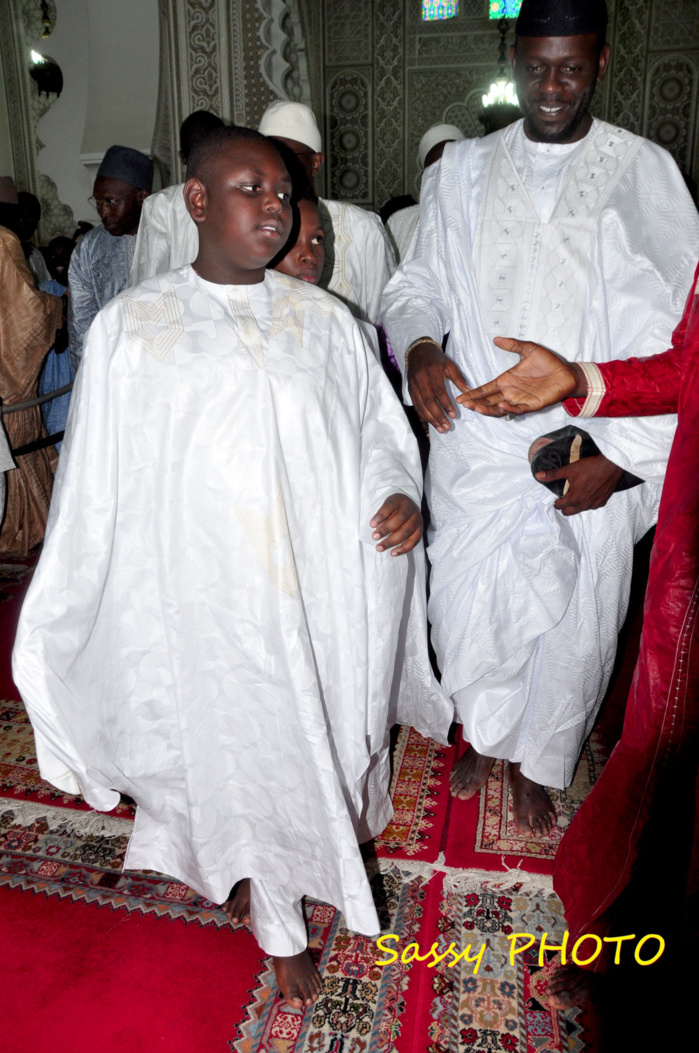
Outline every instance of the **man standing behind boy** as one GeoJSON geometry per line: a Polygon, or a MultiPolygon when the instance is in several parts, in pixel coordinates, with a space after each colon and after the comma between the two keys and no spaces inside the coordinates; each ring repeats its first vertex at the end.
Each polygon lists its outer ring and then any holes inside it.
{"type": "Polygon", "coordinates": [[[357,840],[377,834],[390,819],[388,729],[398,719],[444,741],[452,708],[432,678],[426,647],[421,552],[404,556],[420,542],[420,461],[402,410],[346,308],[310,284],[264,268],[288,238],[290,179],[273,144],[254,131],[232,128],[210,133],[191,153],[185,195],[200,236],[195,264],[154,278],[121,295],[102,312],[90,332],[59,467],[46,544],[20,620],[13,672],[32,716],[42,776],[104,810],[114,808],[120,791],[136,799],[138,811],[125,865],[169,873],[217,903],[249,879],[252,932],[273,960],[281,991],[294,1009],[311,1005],[322,984],[308,953],[301,897],[311,895],[341,908],[349,927],[374,935],[380,928],[357,840]]]}
{"type": "Polygon", "coordinates": [[[144,154],[132,148],[115,145],[107,150],[98,170],[94,185],[92,199],[103,225],[90,231],[78,243],[72,255],[68,273],[69,288],[68,321],[71,360],[74,371],[78,368],[82,354],[83,339],[97,312],[129,284],[131,266],[143,203],[151,191],[153,179],[153,164],[144,154]]]}
{"type": "MultiPolygon", "coordinates": [[[[184,183],[177,183],[150,196],[144,204],[132,261],[129,284],[136,285],[145,279],[192,262],[196,257],[198,249],[198,234],[196,225],[192,220],[186,206],[183,195],[184,183]]],[[[216,128],[224,127],[224,122],[213,112],[205,110],[195,110],[181,123],[179,135],[180,146],[179,155],[180,161],[186,166],[190,152],[199,138],[216,128]]]]}

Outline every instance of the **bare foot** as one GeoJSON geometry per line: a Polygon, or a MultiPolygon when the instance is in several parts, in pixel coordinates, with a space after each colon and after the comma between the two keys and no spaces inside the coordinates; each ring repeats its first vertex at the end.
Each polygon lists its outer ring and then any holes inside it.
{"type": "Polygon", "coordinates": [[[234,925],[244,924],[248,926],[251,924],[250,911],[250,879],[246,879],[241,880],[234,885],[228,899],[223,905],[223,910],[234,925]]]}
{"type": "Polygon", "coordinates": [[[519,830],[528,836],[541,837],[549,836],[552,829],[557,822],[557,817],[554,806],[545,788],[522,775],[519,763],[509,763],[509,777],[513,800],[514,821],[519,830]]]}
{"type": "Polygon", "coordinates": [[[284,957],[273,956],[273,964],[278,985],[281,993],[290,1007],[298,1009],[310,1006],[316,1002],[321,993],[323,986],[323,982],[307,950],[298,954],[284,957]]]}
{"type": "Polygon", "coordinates": [[[462,800],[467,800],[475,796],[485,784],[494,763],[494,758],[482,756],[470,745],[465,754],[456,764],[450,775],[450,791],[452,796],[462,800]]]}
{"type": "Polygon", "coordinates": [[[601,977],[572,963],[557,968],[549,982],[547,990],[548,1002],[550,1007],[557,1010],[563,1010],[588,1004],[596,1000],[597,991],[601,977]]]}

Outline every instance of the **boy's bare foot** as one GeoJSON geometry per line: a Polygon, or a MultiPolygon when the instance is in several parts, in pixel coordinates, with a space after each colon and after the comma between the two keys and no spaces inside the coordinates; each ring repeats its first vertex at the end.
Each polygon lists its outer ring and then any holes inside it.
{"type": "Polygon", "coordinates": [[[456,764],[450,775],[450,791],[452,796],[462,800],[471,799],[485,784],[494,763],[494,758],[482,756],[470,745],[465,753],[456,764]]]}
{"type": "Polygon", "coordinates": [[[234,885],[228,899],[223,905],[223,910],[234,925],[244,924],[248,926],[251,924],[250,911],[250,879],[241,879],[241,880],[234,885]]]}
{"type": "Polygon", "coordinates": [[[307,950],[298,954],[284,957],[273,956],[273,965],[277,981],[281,994],[292,1008],[301,1009],[309,1007],[316,1002],[321,993],[323,986],[323,982],[307,950]]]}
{"type": "Polygon", "coordinates": [[[513,800],[514,821],[519,830],[528,836],[541,837],[549,836],[553,827],[558,822],[554,806],[545,788],[522,775],[519,763],[509,762],[509,777],[513,800]]]}
{"type": "Polygon", "coordinates": [[[549,982],[547,990],[547,996],[550,1007],[557,1010],[564,1010],[589,1004],[594,1001],[600,978],[599,976],[572,963],[557,968],[549,982]]]}

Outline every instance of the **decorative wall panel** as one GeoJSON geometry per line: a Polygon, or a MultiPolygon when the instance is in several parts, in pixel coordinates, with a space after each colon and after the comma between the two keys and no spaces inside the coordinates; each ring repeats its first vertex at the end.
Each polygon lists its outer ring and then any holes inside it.
{"type": "Polygon", "coordinates": [[[159,170],[160,183],[164,186],[177,182],[179,177],[177,166],[178,134],[177,115],[181,110],[181,95],[178,90],[177,78],[173,77],[172,70],[177,66],[170,37],[169,10],[169,0],[159,0],[159,81],[155,125],[151,152],[154,163],[159,170]]]}
{"type": "Polygon", "coordinates": [[[487,31],[462,33],[432,33],[422,36],[416,34],[412,38],[411,43],[416,59],[432,62],[436,59],[442,63],[446,62],[463,64],[465,54],[470,56],[478,55],[492,61],[493,55],[497,55],[492,28],[489,24],[487,31]]]}
{"type": "Polygon", "coordinates": [[[328,86],[328,109],[331,114],[328,146],[333,163],[329,166],[330,188],[329,197],[336,199],[349,199],[361,203],[370,203],[372,198],[371,183],[372,162],[370,143],[370,106],[371,94],[369,81],[361,72],[344,71],[334,76],[328,86]]]}
{"type": "Polygon", "coordinates": [[[185,9],[185,27],[188,55],[190,110],[204,109],[220,113],[222,103],[219,78],[220,62],[218,39],[217,0],[186,0],[185,9]]]}
{"type": "Polygon", "coordinates": [[[375,110],[375,139],[374,206],[388,199],[403,182],[404,172],[403,152],[406,132],[406,123],[404,109],[401,103],[404,96],[406,31],[403,4],[390,0],[375,0],[374,13],[374,52],[376,93],[375,110]]]}
{"type": "Polygon", "coordinates": [[[698,72],[696,63],[679,55],[670,55],[655,62],[650,69],[648,81],[648,96],[646,108],[645,134],[654,141],[671,151],[683,171],[690,171],[696,130],[697,104],[697,86],[698,72]]]}
{"type": "Polygon", "coordinates": [[[651,10],[651,0],[616,0],[615,23],[609,34],[612,45],[612,62],[610,72],[612,88],[608,119],[633,132],[641,134],[643,123],[644,86],[651,10]]]}
{"type": "Polygon", "coordinates": [[[331,9],[325,19],[325,59],[328,66],[351,64],[360,56],[369,57],[372,46],[372,0],[334,0],[331,5],[331,9]]]}
{"type": "Polygon", "coordinates": [[[663,2],[653,4],[651,27],[651,39],[662,47],[687,48],[699,49],[699,4],[694,0],[663,0],[663,2]]]}

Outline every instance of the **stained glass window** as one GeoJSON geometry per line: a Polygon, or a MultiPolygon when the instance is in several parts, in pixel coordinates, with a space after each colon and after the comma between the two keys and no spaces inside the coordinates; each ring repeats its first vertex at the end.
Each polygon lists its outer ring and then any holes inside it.
{"type": "Polygon", "coordinates": [[[503,17],[510,18],[515,18],[519,13],[521,6],[522,0],[489,0],[489,19],[499,19],[503,17]]]}
{"type": "Polygon", "coordinates": [[[459,0],[441,0],[441,3],[436,0],[422,0],[422,20],[427,21],[436,21],[443,20],[455,17],[458,13],[459,7],[459,0]]]}

